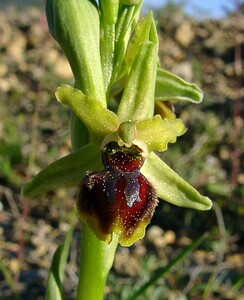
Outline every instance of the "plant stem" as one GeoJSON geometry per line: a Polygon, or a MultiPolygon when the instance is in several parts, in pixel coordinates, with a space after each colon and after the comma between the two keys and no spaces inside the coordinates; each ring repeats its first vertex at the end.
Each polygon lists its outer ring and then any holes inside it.
{"type": "MultiPolygon", "coordinates": [[[[109,246],[105,242],[98,240],[95,236],[84,223],[82,223],[81,236],[80,263],[80,270],[78,286],[77,291],[77,300],[98,300],[103,299],[104,289],[108,273],[113,263],[115,252],[118,242],[118,238],[114,235],[113,240],[109,246]]],[[[81,147],[87,143],[87,136],[83,126],[80,120],[76,119],[74,123],[74,119],[71,128],[72,145],[73,151],[81,147]]]]}
{"type": "Polygon", "coordinates": [[[108,273],[112,265],[114,258],[115,251],[117,246],[117,239],[114,239],[110,245],[107,245],[106,243],[99,240],[94,236],[84,223],[82,226],[81,250],[80,261],[80,270],[78,287],[77,296],[77,300],[98,300],[103,299],[104,289],[108,273]]]}

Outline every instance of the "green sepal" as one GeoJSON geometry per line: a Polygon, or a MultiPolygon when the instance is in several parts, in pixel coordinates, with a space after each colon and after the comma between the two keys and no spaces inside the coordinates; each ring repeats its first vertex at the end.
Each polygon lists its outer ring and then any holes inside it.
{"type": "Polygon", "coordinates": [[[109,110],[105,107],[98,101],[97,101],[92,97],[85,95],[79,90],[68,85],[63,85],[58,88],[55,94],[58,101],[71,107],[75,114],[79,117],[89,130],[91,138],[95,144],[100,144],[106,135],[110,134],[118,129],[119,125],[119,120],[115,113],[109,110]]]}
{"type": "Polygon", "coordinates": [[[187,101],[195,103],[200,103],[203,99],[203,92],[196,84],[187,82],[178,76],[161,68],[157,68],[156,84],[155,91],[155,101],[187,101]]]}
{"type": "Polygon", "coordinates": [[[129,43],[126,54],[125,59],[125,64],[126,72],[129,73],[134,61],[136,56],[137,56],[139,50],[139,46],[144,42],[146,41],[150,41],[156,44],[157,46],[158,42],[158,38],[155,24],[154,21],[153,15],[152,11],[149,15],[141,19],[138,23],[132,38],[129,43]]]}
{"type": "Polygon", "coordinates": [[[155,84],[157,64],[158,41],[157,37],[156,28],[152,14],[149,14],[149,16],[139,23],[135,31],[135,35],[131,42],[131,44],[128,49],[127,56],[127,63],[129,71],[121,101],[120,102],[118,110],[118,115],[122,122],[130,120],[134,121],[152,117],[154,112],[154,102],[155,84]]]}
{"type": "Polygon", "coordinates": [[[121,101],[119,105],[118,111],[118,115],[121,121],[126,121],[130,120],[134,121],[152,117],[154,110],[154,100],[155,78],[156,74],[157,54],[158,48],[156,44],[148,41],[149,42],[143,42],[140,46],[140,48],[132,67],[127,81],[125,87],[121,101]]]}
{"type": "Polygon", "coordinates": [[[183,207],[191,208],[199,210],[208,210],[211,208],[212,204],[211,200],[207,197],[203,196],[194,188],[176,173],[166,164],[154,153],[151,153],[147,158],[141,170],[141,171],[146,177],[153,185],[156,189],[158,197],[168,202],[178,206],[183,207]]]}
{"type": "Polygon", "coordinates": [[[86,175],[86,171],[101,170],[103,167],[101,160],[100,148],[93,144],[88,144],[80,149],[54,162],[44,169],[34,177],[31,181],[27,183],[23,186],[22,191],[23,196],[28,198],[32,198],[36,196],[58,188],[76,186],[82,179],[86,175]]]}
{"type": "Polygon", "coordinates": [[[50,32],[60,45],[66,56],[69,62],[74,75],[77,86],[87,95],[93,96],[105,105],[106,101],[100,57],[100,43],[99,45],[100,29],[99,14],[95,5],[90,0],[71,0],[67,1],[59,0],[47,0],[46,4],[47,18],[50,32]]]}
{"type": "Polygon", "coordinates": [[[144,142],[147,146],[149,152],[154,151],[165,151],[168,147],[168,143],[172,143],[176,142],[177,137],[185,133],[186,129],[181,119],[172,119],[174,120],[163,119],[158,114],[151,119],[147,119],[136,122],[136,129],[137,133],[136,138],[144,142]]]}
{"type": "Polygon", "coordinates": [[[64,241],[62,245],[58,246],[58,247],[54,254],[49,272],[47,283],[47,288],[45,298],[45,300],[62,300],[64,299],[63,290],[63,280],[67,261],[70,247],[72,239],[73,227],[67,232],[67,233],[64,241]]]}

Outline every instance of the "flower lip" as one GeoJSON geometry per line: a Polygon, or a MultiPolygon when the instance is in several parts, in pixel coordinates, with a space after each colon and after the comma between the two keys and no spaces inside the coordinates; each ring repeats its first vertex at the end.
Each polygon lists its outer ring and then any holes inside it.
{"type": "Polygon", "coordinates": [[[119,146],[117,142],[111,142],[104,146],[102,153],[102,158],[103,162],[107,169],[117,170],[119,171],[128,172],[132,172],[141,168],[144,162],[145,158],[143,154],[143,150],[136,145],[132,145],[129,147],[123,146],[119,146]]]}
{"type": "Polygon", "coordinates": [[[102,157],[105,169],[101,171],[88,174],[82,181],[80,185],[80,190],[77,199],[77,209],[80,216],[99,239],[108,243],[112,242],[113,234],[119,235],[119,243],[124,246],[128,246],[144,236],[145,232],[145,228],[150,221],[158,201],[156,191],[152,185],[143,174],[141,174],[140,169],[145,160],[145,153],[138,145],[132,144],[129,148],[125,145],[120,145],[117,141],[112,141],[105,145],[102,151],[102,157]]]}

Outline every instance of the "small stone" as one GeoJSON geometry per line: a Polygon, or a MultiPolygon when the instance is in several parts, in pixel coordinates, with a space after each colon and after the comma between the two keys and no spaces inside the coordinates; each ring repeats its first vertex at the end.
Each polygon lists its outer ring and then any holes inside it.
{"type": "Polygon", "coordinates": [[[119,252],[118,250],[115,257],[114,265],[115,271],[121,274],[133,277],[137,276],[139,271],[140,267],[138,259],[134,256],[130,254],[130,252],[128,248],[119,248],[119,252]]]}
{"type": "Polygon", "coordinates": [[[190,45],[195,36],[195,35],[191,22],[187,20],[184,20],[182,24],[178,27],[175,34],[175,38],[178,43],[182,46],[186,48],[190,45]]]}
{"type": "Polygon", "coordinates": [[[146,237],[148,242],[155,246],[156,248],[160,248],[165,247],[166,243],[164,237],[164,233],[163,229],[162,229],[158,226],[152,226],[148,229],[146,237]]]}
{"type": "Polygon", "coordinates": [[[33,24],[30,28],[30,30],[28,36],[28,41],[30,44],[31,45],[35,47],[39,47],[42,44],[46,34],[47,34],[46,30],[41,26],[40,22],[33,24]]]}
{"type": "Polygon", "coordinates": [[[15,258],[13,259],[11,259],[9,263],[9,268],[12,272],[13,273],[15,274],[19,272],[20,268],[20,263],[19,259],[15,258]]]}
{"type": "Polygon", "coordinates": [[[4,64],[0,64],[0,77],[3,77],[7,74],[8,70],[8,66],[4,64]]]}
{"type": "Polygon", "coordinates": [[[219,154],[221,159],[226,160],[230,159],[231,155],[231,154],[230,150],[226,147],[225,146],[221,146],[220,149],[220,154],[219,154]]]}
{"type": "Polygon", "coordinates": [[[238,175],[238,179],[237,179],[239,184],[244,185],[244,173],[242,173],[238,175]]]}
{"type": "Polygon", "coordinates": [[[7,19],[4,13],[2,12],[0,12],[0,27],[1,45],[1,51],[6,48],[6,47],[9,43],[10,42],[13,30],[13,29],[7,19]]]}
{"type": "Polygon", "coordinates": [[[27,43],[26,38],[20,31],[16,31],[14,35],[13,34],[12,39],[8,45],[6,51],[8,56],[14,60],[16,61],[20,61],[24,60],[24,53],[26,46],[27,43]]]}
{"type": "Polygon", "coordinates": [[[9,91],[11,87],[10,82],[6,79],[4,79],[0,78],[0,91],[4,93],[10,92],[9,91]]]}
{"type": "Polygon", "coordinates": [[[166,244],[174,244],[176,241],[176,237],[174,232],[170,230],[168,230],[164,235],[164,237],[166,244]]]}

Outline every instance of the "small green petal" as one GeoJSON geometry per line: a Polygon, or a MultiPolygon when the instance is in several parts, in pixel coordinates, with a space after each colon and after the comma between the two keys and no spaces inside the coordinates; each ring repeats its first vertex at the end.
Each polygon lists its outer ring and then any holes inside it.
{"type": "Polygon", "coordinates": [[[89,130],[92,139],[96,144],[100,144],[106,135],[110,134],[117,130],[119,126],[119,120],[115,113],[107,109],[98,101],[94,100],[94,98],[85,95],[79,90],[72,87],[68,85],[63,85],[58,88],[55,94],[58,101],[64,104],[69,105],[77,116],[82,120],[89,130]]]}
{"type": "Polygon", "coordinates": [[[171,120],[175,119],[176,117],[175,113],[174,112],[174,108],[170,102],[168,101],[156,101],[155,104],[155,114],[159,114],[163,119],[165,118],[171,120]]]}
{"type": "Polygon", "coordinates": [[[202,90],[192,83],[187,82],[178,76],[163,69],[159,68],[157,70],[156,84],[155,93],[155,100],[166,101],[189,101],[194,103],[198,103],[202,102],[203,98],[203,94],[202,90]]]}
{"type": "Polygon", "coordinates": [[[74,186],[78,184],[85,175],[88,170],[97,170],[102,168],[101,156],[100,152],[100,148],[92,144],[88,144],[77,151],[70,154],[54,162],[44,169],[34,177],[31,181],[24,185],[22,192],[23,196],[29,198],[35,197],[39,194],[42,194],[57,188],[74,186]]]}
{"type": "Polygon", "coordinates": [[[208,210],[211,208],[212,204],[211,200],[207,197],[203,196],[195,189],[188,183],[183,179],[161,160],[155,153],[151,153],[147,158],[141,170],[141,171],[153,185],[156,189],[158,196],[159,197],[168,202],[178,206],[191,208],[199,210],[208,210]]]}
{"type": "Polygon", "coordinates": [[[137,122],[136,125],[137,132],[137,136],[136,136],[138,140],[142,140],[147,146],[149,152],[154,151],[165,151],[168,147],[168,143],[172,143],[176,142],[176,138],[181,135],[185,133],[186,129],[183,123],[180,119],[172,119],[174,120],[162,119],[158,114],[151,119],[142,120],[137,122]]]}

